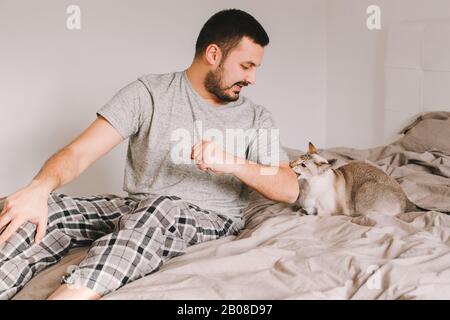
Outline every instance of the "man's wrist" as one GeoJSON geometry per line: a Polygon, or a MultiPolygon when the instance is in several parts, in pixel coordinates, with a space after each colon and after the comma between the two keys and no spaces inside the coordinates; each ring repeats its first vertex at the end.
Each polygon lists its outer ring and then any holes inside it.
{"type": "Polygon", "coordinates": [[[54,184],[48,181],[44,180],[33,179],[30,183],[29,186],[33,188],[36,188],[40,190],[44,193],[48,193],[49,194],[55,189],[54,184]]]}
{"type": "Polygon", "coordinates": [[[249,163],[247,160],[234,156],[233,161],[230,168],[231,173],[236,176],[240,174],[245,168],[249,163]]]}

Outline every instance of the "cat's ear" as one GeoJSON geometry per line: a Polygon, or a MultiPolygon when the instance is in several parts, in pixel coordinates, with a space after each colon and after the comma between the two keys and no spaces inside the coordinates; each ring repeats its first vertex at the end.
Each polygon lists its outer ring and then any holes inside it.
{"type": "Polygon", "coordinates": [[[308,153],[313,154],[317,154],[317,150],[315,146],[310,142],[309,141],[308,148],[308,153]]]}
{"type": "Polygon", "coordinates": [[[314,162],[314,163],[316,166],[329,165],[328,161],[324,158],[317,154],[312,154],[312,158],[314,162]]]}
{"type": "Polygon", "coordinates": [[[332,168],[332,165],[327,162],[328,163],[319,164],[321,165],[317,166],[319,174],[322,174],[332,168]]]}
{"type": "Polygon", "coordinates": [[[333,166],[337,163],[337,159],[331,159],[327,161],[329,162],[328,163],[332,166],[333,166]]]}

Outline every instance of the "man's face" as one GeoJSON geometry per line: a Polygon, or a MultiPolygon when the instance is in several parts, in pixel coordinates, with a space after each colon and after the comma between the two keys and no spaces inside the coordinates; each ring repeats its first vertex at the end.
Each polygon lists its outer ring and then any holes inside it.
{"type": "Polygon", "coordinates": [[[207,90],[214,95],[220,100],[224,102],[229,102],[236,101],[239,97],[241,88],[255,83],[256,68],[260,66],[263,58],[264,48],[245,36],[236,47],[231,50],[225,60],[220,62],[220,63],[216,69],[208,72],[205,79],[204,84],[207,90]]]}

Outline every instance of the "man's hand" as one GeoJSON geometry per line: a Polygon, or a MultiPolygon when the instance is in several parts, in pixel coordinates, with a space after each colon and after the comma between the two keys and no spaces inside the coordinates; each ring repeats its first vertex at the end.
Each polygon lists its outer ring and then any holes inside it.
{"type": "Polygon", "coordinates": [[[35,243],[37,244],[41,241],[45,234],[48,216],[48,198],[50,193],[41,187],[33,183],[32,183],[24,188],[7,197],[4,203],[4,207],[0,215],[0,231],[6,226],[6,227],[0,236],[0,245],[10,238],[17,230],[21,225],[29,221],[37,226],[35,237],[35,243]]]}
{"type": "Polygon", "coordinates": [[[123,141],[123,138],[117,130],[105,119],[99,115],[94,122],[73,141],[49,158],[36,176],[29,185],[13,194],[8,197],[4,204],[4,208],[0,214],[0,244],[4,243],[20,226],[26,222],[30,222],[37,225],[35,237],[35,243],[39,243],[45,235],[48,217],[48,197],[52,191],[68,183],[76,178],[94,162],[114,148],[117,145],[123,141]]]}
{"type": "Polygon", "coordinates": [[[195,162],[200,170],[205,171],[211,171],[215,173],[233,173],[236,168],[238,158],[226,152],[221,148],[214,142],[209,140],[201,140],[192,146],[191,157],[195,162]]]}

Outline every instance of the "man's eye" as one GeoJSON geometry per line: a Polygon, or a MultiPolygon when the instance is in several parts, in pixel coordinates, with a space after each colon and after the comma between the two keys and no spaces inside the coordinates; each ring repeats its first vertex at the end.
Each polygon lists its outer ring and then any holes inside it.
{"type": "Polygon", "coordinates": [[[250,68],[243,65],[241,65],[244,70],[248,70],[250,68]]]}

